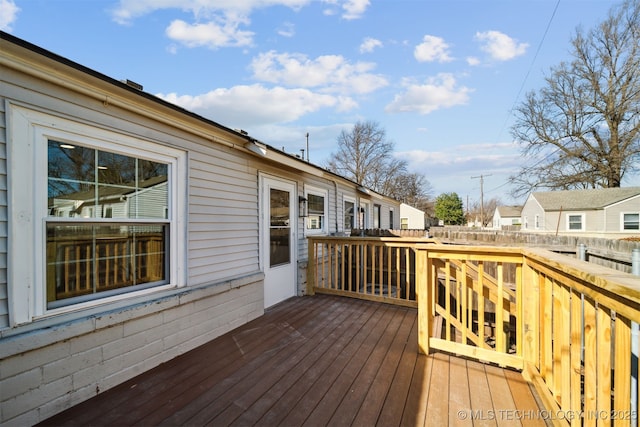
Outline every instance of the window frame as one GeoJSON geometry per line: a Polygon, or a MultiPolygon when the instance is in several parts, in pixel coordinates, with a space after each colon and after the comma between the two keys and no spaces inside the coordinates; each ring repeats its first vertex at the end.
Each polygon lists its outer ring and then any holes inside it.
{"type": "MultiPolygon", "coordinates": [[[[8,123],[7,159],[9,167],[8,182],[9,203],[13,208],[9,218],[8,284],[11,325],[31,322],[40,318],[84,309],[162,290],[184,286],[186,282],[186,214],[187,152],[151,140],[98,127],[39,111],[17,104],[7,103],[8,123]],[[88,219],[50,216],[47,207],[48,152],[47,148],[49,139],[69,142],[84,146],[156,161],[168,164],[168,219],[157,220],[165,224],[169,223],[167,261],[170,267],[166,284],[116,294],[55,308],[47,308],[46,295],[46,228],[48,223],[86,223],[88,219]]],[[[95,218],[89,222],[139,224],[147,224],[156,220],[124,218],[95,218]]]]}
{"type": "Polygon", "coordinates": [[[307,200],[307,216],[304,221],[304,230],[306,235],[316,235],[327,234],[328,220],[328,198],[329,194],[328,190],[310,186],[305,186],[305,191],[304,196],[307,200]],[[322,226],[321,228],[309,228],[309,223],[311,216],[309,203],[310,195],[323,197],[323,203],[322,226]]]}
{"type": "Polygon", "coordinates": [[[375,229],[380,229],[382,228],[381,223],[381,216],[382,206],[383,205],[374,203],[373,206],[373,224],[372,228],[375,229]]]}
{"type": "Polygon", "coordinates": [[[585,213],[567,213],[566,216],[566,230],[569,232],[580,232],[585,231],[586,227],[585,220],[585,213]],[[578,229],[572,229],[571,226],[572,223],[571,220],[572,217],[580,217],[580,228],[578,229]]]}
{"type": "Polygon", "coordinates": [[[370,207],[371,203],[367,200],[360,198],[358,208],[358,213],[357,228],[363,230],[369,229],[370,225],[370,219],[369,215],[370,207]],[[362,218],[362,221],[359,220],[362,218]]]}
{"type": "Polygon", "coordinates": [[[631,231],[631,232],[640,230],[640,212],[621,212],[620,215],[620,231],[624,232],[628,232],[631,231]],[[626,228],[625,215],[634,215],[638,216],[638,220],[637,220],[639,224],[638,228],[626,228]]]}
{"type": "Polygon", "coordinates": [[[358,207],[356,198],[345,196],[343,196],[343,219],[342,224],[344,232],[349,232],[352,230],[357,228],[357,211],[358,207]],[[351,217],[351,225],[349,229],[344,228],[346,224],[345,225],[346,207],[346,203],[350,203],[353,205],[353,209],[351,217]]]}

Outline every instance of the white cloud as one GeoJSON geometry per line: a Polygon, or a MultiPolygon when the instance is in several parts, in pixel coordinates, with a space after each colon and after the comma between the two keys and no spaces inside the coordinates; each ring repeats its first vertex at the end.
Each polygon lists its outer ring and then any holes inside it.
{"type": "Polygon", "coordinates": [[[258,84],[237,86],[230,88],[219,88],[204,94],[194,96],[172,93],[155,95],[165,100],[202,115],[226,126],[244,128],[251,126],[292,122],[307,114],[312,113],[324,108],[333,108],[340,111],[356,107],[355,102],[349,98],[316,93],[306,89],[289,89],[281,87],[267,88],[258,84]]]}
{"type": "Polygon", "coordinates": [[[475,57],[467,57],[466,60],[467,64],[471,66],[476,66],[480,64],[481,62],[479,58],[475,57]]]}
{"type": "Polygon", "coordinates": [[[449,54],[449,45],[440,37],[429,35],[425,35],[423,38],[423,42],[415,47],[414,56],[419,62],[432,62],[436,61],[441,63],[453,61],[453,59],[449,54]]]}
{"type": "Polygon", "coordinates": [[[463,105],[468,103],[470,94],[473,90],[466,87],[457,87],[455,78],[450,74],[442,73],[435,77],[430,78],[423,84],[407,84],[404,92],[395,96],[394,100],[385,107],[385,111],[390,113],[407,112],[416,112],[420,114],[428,114],[439,109],[448,108],[458,105],[463,105]]]}
{"type": "Polygon", "coordinates": [[[383,47],[383,43],[379,40],[370,37],[366,37],[363,41],[360,46],[360,53],[368,53],[373,52],[375,48],[383,47]]]}
{"type": "Polygon", "coordinates": [[[295,34],[295,26],[293,23],[289,22],[284,22],[280,27],[277,31],[277,32],[280,36],[287,37],[293,37],[295,34]]]}
{"type": "Polygon", "coordinates": [[[253,59],[250,67],[253,72],[253,78],[262,81],[289,86],[314,87],[328,93],[355,93],[359,94],[368,93],[387,85],[387,81],[384,77],[371,73],[376,64],[363,62],[350,63],[343,57],[339,55],[326,55],[311,59],[303,54],[278,53],[273,50],[259,55],[253,59]]]}
{"type": "Polygon", "coordinates": [[[310,3],[311,0],[120,0],[117,7],[112,12],[114,20],[122,24],[127,24],[136,18],[152,13],[157,10],[172,9],[177,9],[193,13],[194,17],[205,20],[210,18],[214,14],[220,13],[234,15],[242,15],[247,16],[254,10],[274,6],[284,6],[297,10],[310,3]]]}
{"type": "Polygon", "coordinates": [[[504,198],[509,190],[505,185],[509,175],[516,173],[522,160],[517,146],[513,143],[506,142],[504,143],[466,144],[454,146],[448,145],[446,150],[438,151],[416,150],[403,151],[395,153],[396,157],[407,161],[409,171],[423,172],[437,194],[444,192],[457,192],[460,196],[469,195],[474,199],[480,192],[478,180],[470,177],[479,175],[492,176],[485,181],[484,191],[486,196],[504,198]]]}
{"type": "Polygon", "coordinates": [[[342,16],[345,19],[349,20],[358,19],[362,17],[367,8],[370,4],[369,0],[346,0],[342,6],[344,12],[342,16]]]}
{"type": "Polygon", "coordinates": [[[0,30],[7,32],[10,32],[12,29],[12,25],[15,21],[20,10],[16,5],[13,0],[0,0],[0,30]]]}
{"type": "Polygon", "coordinates": [[[370,0],[323,0],[321,2],[328,6],[323,9],[323,14],[329,16],[337,15],[339,12],[338,8],[342,10],[341,17],[347,20],[352,20],[361,18],[370,4],[370,0]]]}
{"type": "Polygon", "coordinates": [[[481,43],[480,49],[488,54],[492,59],[500,61],[506,61],[512,59],[525,53],[529,45],[526,43],[518,43],[517,40],[510,37],[505,34],[498,31],[477,32],[474,38],[481,43]]]}
{"type": "Polygon", "coordinates": [[[251,23],[249,17],[254,10],[278,5],[287,7],[297,10],[312,0],[120,0],[119,4],[112,12],[113,19],[117,22],[124,25],[130,24],[137,18],[163,9],[177,9],[192,13],[194,18],[194,23],[188,23],[183,20],[173,20],[166,30],[167,36],[189,47],[195,47],[206,46],[211,48],[235,46],[247,46],[253,43],[254,32],[239,29],[251,23]]]}
{"type": "Polygon", "coordinates": [[[204,24],[189,24],[181,20],[175,20],[166,28],[166,33],[168,37],[183,44],[188,47],[199,47],[203,46],[211,48],[238,46],[248,46],[252,44],[253,33],[249,31],[243,31],[238,29],[239,22],[232,22],[228,21],[222,25],[213,22],[209,22],[204,24]]]}

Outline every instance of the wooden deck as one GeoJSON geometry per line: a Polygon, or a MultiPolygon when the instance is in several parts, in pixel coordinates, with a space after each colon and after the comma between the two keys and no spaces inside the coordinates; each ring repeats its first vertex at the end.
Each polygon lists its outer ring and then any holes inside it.
{"type": "Polygon", "coordinates": [[[267,311],[265,315],[200,347],[45,421],[41,425],[70,426],[134,426],[159,425],[176,426],[229,425],[296,426],[355,425],[359,426],[484,425],[545,425],[532,390],[519,373],[441,353],[419,356],[417,348],[417,314],[415,309],[334,296],[318,295],[291,299],[267,311]]]}

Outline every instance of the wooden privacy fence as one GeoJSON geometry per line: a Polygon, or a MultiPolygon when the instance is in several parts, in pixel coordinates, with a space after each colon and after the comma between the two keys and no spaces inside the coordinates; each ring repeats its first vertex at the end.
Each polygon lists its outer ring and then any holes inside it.
{"type": "Polygon", "coordinates": [[[639,342],[637,324],[640,320],[640,278],[541,249],[444,245],[428,239],[333,237],[310,237],[309,245],[308,293],[329,293],[418,307],[420,351],[441,350],[521,370],[524,377],[536,387],[548,410],[561,412],[558,422],[576,425],[630,425],[637,421],[638,401],[639,342]]]}

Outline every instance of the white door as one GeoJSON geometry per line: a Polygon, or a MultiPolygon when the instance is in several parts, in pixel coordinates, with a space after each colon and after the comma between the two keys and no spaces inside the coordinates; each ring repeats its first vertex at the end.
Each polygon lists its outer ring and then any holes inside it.
{"type": "Polygon", "coordinates": [[[286,299],[296,295],[296,269],[295,250],[296,246],[295,231],[296,222],[295,205],[295,183],[262,176],[261,181],[262,197],[262,219],[261,224],[262,236],[261,251],[265,276],[264,283],[264,306],[267,308],[286,299]]]}

